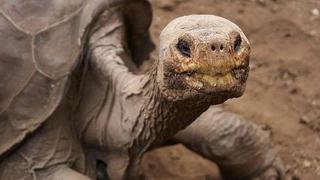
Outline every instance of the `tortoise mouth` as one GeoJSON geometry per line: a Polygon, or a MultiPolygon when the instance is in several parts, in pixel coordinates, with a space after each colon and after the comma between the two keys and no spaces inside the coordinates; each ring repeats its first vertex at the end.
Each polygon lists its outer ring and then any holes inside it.
{"type": "Polygon", "coordinates": [[[209,92],[213,92],[224,91],[232,89],[237,86],[243,86],[245,83],[248,76],[249,68],[248,66],[242,65],[242,66],[231,68],[228,70],[221,72],[217,72],[213,73],[206,71],[200,71],[202,70],[194,71],[184,72],[185,80],[186,84],[190,87],[197,90],[198,91],[209,92]]]}

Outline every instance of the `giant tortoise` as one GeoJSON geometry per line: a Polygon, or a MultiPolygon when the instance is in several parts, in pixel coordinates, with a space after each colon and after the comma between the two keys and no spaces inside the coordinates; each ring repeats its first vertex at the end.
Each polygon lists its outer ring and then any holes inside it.
{"type": "Polygon", "coordinates": [[[240,123],[218,113],[212,113],[212,107],[203,118],[194,121],[212,105],[223,103],[227,99],[242,96],[249,69],[250,44],[241,29],[226,19],[211,15],[194,15],[176,18],[161,33],[159,58],[148,73],[141,75],[135,74],[136,68],[153,48],[148,31],[152,15],[149,1],[142,0],[1,0],[0,7],[0,105],[0,179],[10,180],[21,179],[93,179],[102,174],[99,163],[106,163],[106,175],[111,179],[135,179],[139,177],[137,172],[142,155],[148,150],[161,146],[168,140],[173,139],[184,144],[192,150],[218,163],[227,178],[246,179],[256,177],[265,179],[282,177],[281,163],[269,140],[262,131],[248,123],[240,123]],[[216,118],[221,119],[223,123],[215,123],[216,118]]]}

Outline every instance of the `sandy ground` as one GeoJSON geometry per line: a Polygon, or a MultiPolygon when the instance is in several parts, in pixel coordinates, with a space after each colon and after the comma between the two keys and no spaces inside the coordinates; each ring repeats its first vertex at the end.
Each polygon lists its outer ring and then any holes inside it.
{"type": "MultiPolygon", "coordinates": [[[[192,14],[213,14],[225,17],[237,23],[246,33],[252,45],[251,72],[245,95],[239,99],[231,100],[226,103],[227,108],[242,115],[247,118],[270,129],[273,135],[273,139],[285,162],[289,179],[298,180],[320,180],[320,80],[320,0],[153,0],[154,18],[151,32],[155,42],[158,43],[158,37],[161,30],[169,21],[178,16],[192,14]]],[[[143,171],[148,179],[216,179],[217,169],[215,165],[194,154],[182,146],[178,145],[157,150],[147,154],[143,162],[143,171]]],[[[152,56],[156,59],[156,53],[152,56]]]]}

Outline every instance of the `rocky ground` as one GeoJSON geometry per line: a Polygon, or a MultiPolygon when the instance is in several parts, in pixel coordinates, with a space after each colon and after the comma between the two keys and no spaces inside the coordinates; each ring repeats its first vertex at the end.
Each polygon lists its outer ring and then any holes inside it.
{"type": "MultiPolygon", "coordinates": [[[[320,0],[185,0],[153,0],[154,18],[152,29],[152,34],[155,42],[158,43],[158,37],[161,30],[169,21],[178,16],[192,14],[213,14],[225,17],[237,23],[246,33],[252,45],[251,72],[245,95],[241,98],[229,101],[225,104],[227,108],[271,130],[275,144],[279,150],[286,165],[288,179],[297,180],[320,180],[320,66],[320,0]]],[[[182,146],[178,145],[157,150],[146,155],[143,164],[143,170],[148,179],[218,179],[216,175],[218,171],[215,165],[194,154],[182,146]]],[[[156,52],[152,57],[156,58],[156,52]]]]}

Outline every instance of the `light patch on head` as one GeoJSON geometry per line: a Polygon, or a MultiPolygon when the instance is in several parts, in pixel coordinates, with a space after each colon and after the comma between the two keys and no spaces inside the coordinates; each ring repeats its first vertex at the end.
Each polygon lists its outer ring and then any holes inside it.
{"type": "Polygon", "coordinates": [[[228,34],[232,32],[232,31],[236,31],[240,33],[241,37],[249,44],[249,42],[247,38],[244,34],[243,32],[237,25],[230,21],[224,18],[218,16],[210,15],[189,15],[187,16],[183,16],[175,19],[168,24],[162,31],[160,35],[160,49],[166,49],[168,46],[172,41],[186,32],[193,30],[206,30],[210,29],[217,32],[225,32],[225,34],[228,34]]]}

